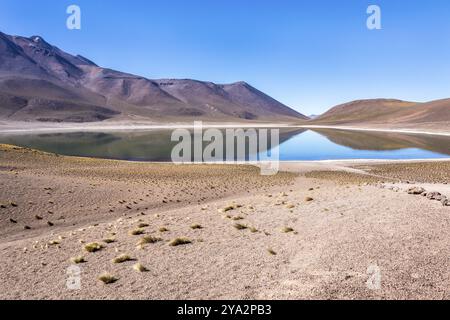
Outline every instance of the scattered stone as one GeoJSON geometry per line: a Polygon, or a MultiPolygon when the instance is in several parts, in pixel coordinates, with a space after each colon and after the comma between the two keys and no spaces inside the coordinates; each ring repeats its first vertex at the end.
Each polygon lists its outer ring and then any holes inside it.
{"type": "Polygon", "coordinates": [[[441,193],[437,192],[428,192],[426,195],[427,199],[431,200],[435,200],[440,201],[442,200],[444,196],[441,193]]]}
{"type": "Polygon", "coordinates": [[[416,195],[420,195],[426,192],[426,190],[424,188],[420,187],[411,187],[413,188],[409,188],[407,191],[408,194],[416,195]]]}

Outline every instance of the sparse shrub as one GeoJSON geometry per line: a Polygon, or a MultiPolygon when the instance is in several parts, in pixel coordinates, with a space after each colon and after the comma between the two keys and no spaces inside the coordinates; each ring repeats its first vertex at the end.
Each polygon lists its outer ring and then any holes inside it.
{"type": "Polygon", "coordinates": [[[116,263],[121,263],[133,260],[130,256],[126,254],[123,254],[113,259],[112,262],[118,264],[116,263]]]}
{"type": "Polygon", "coordinates": [[[71,262],[75,264],[85,263],[87,262],[83,256],[79,256],[71,258],[71,262]]]}
{"type": "Polygon", "coordinates": [[[104,248],[103,247],[101,244],[95,242],[93,243],[89,243],[84,246],[84,249],[88,252],[92,253],[100,250],[104,248]]]}
{"type": "Polygon", "coordinates": [[[144,228],[149,226],[149,224],[145,223],[139,223],[138,226],[138,228],[144,228]]]}
{"type": "Polygon", "coordinates": [[[133,269],[136,271],[140,272],[144,272],[148,271],[148,269],[140,263],[136,263],[138,264],[133,265],[133,269]]]}
{"type": "Polygon", "coordinates": [[[287,233],[294,232],[294,229],[290,227],[284,227],[282,230],[283,233],[287,233]]]}
{"type": "Polygon", "coordinates": [[[148,244],[152,244],[163,240],[160,238],[155,237],[148,235],[143,237],[139,240],[138,245],[148,244]]]}
{"type": "Polygon", "coordinates": [[[136,229],[135,229],[129,232],[130,235],[140,235],[145,233],[145,230],[140,228],[136,229]]]}
{"type": "Polygon", "coordinates": [[[238,230],[243,230],[248,228],[247,226],[239,223],[235,223],[233,226],[238,230]]]}
{"type": "Polygon", "coordinates": [[[100,275],[98,279],[104,283],[106,284],[110,284],[115,282],[118,281],[118,278],[106,272],[101,275],[100,275]]]}
{"type": "Polygon", "coordinates": [[[190,244],[193,242],[187,238],[175,238],[177,239],[173,239],[169,244],[171,246],[176,246],[190,244]]]}
{"type": "Polygon", "coordinates": [[[113,238],[107,238],[102,241],[108,244],[116,242],[117,241],[113,238]]]}

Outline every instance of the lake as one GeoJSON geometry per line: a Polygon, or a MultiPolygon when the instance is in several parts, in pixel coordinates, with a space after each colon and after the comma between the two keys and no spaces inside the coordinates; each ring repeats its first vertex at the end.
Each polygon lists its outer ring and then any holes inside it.
{"type": "MultiPolygon", "coordinates": [[[[305,160],[373,159],[417,159],[450,158],[450,137],[445,136],[378,132],[323,129],[308,130],[299,128],[281,128],[280,132],[279,147],[280,160],[284,161],[305,160]]],[[[172,148],[179,142],[171,142],[171,136],[172,130],[157,130],[121,131],[111,132],[73,132],[29,134],[0,134],[0,143],[10,144],[37,149],[43,151],[65,155],[125,160],[166,162],[171,160],[172,148]]]]}

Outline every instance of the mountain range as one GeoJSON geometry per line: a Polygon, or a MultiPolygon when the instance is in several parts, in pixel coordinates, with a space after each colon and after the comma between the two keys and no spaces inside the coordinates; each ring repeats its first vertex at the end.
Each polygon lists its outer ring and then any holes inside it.
{"type": "Polygon", "coordinates": [[[390,99],[376,99],[352,101],[332,108],[322,115],[305,116],[244,82],[222,84],[186,79],[151,79],[101,67],[85,57],[69,54],[47,42],[40,36],[25,37],[8,35],[0,32],[0,120],[55,122],[91,122],[109,120],[169,122],[178,122],[200,120],[215,122],[264,122],[321,125],[345,125],[362,126],[366,125],[407,127],[408,126],[420,126],[450,128],[450,99],[437,100],[425,103],[421,103],[390,99]]]}
{"type": "Polygon", "coordinates": [[[195,118],[216,121],[292,121],[304,120],[308,118],[244,82],[221,85],[210,82],[185,79],[151,79],[100,67],[88,59],[79,55],[71,55],[48,43],[40,36],[25,37],[8,35],[0,32],[0,119],[28,121],[68,122],[89,122],[109,119],[169,121],[181,121],[195,118]]]}
{"type": "Polygon", "coordinates": [[[450,128],[450,99],[445,99],[422,103],[413,102],[391,99],[372,99],[368,100],[360,100],[354,101],[333,107],[329,111],[314,119],[314,124],[331,125],[369,125],[367,124],[403,126],[411,125],[420,126],[426,125],[431,126],[437,126],[450,128]]]}

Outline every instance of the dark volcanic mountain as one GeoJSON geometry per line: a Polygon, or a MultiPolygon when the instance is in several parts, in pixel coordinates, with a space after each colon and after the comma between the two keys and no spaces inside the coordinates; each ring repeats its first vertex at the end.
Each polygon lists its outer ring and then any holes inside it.
{"type": "Polygon", "coordinates": [[[215,121],[257,121],[292,122],[309,119],[244,82],[222,85],[201,81],[168,79],[152,80],[138,76],[99,67],[91,61],[81,56],[73,56],[46,42],[42,37],[36,36],[29,37],[10,36],[0,32],[0,119],[61,122],[89,122],[110,119],[126,120],[185,121],[196,119],[215,121]]]}

